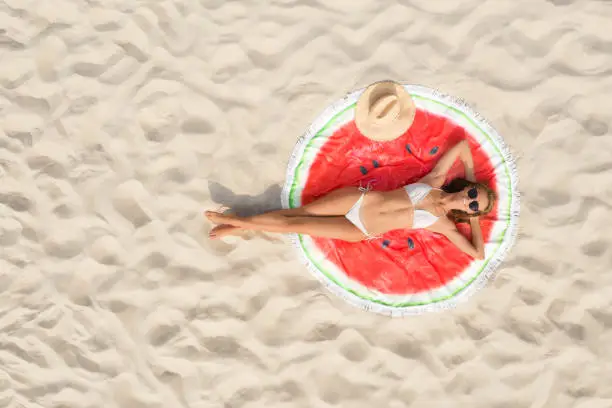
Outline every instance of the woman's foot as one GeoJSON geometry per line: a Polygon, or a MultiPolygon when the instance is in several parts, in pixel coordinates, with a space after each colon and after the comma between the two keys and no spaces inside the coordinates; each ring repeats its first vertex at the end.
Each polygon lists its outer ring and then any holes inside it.
{"type": "Polygon", "coordinates": [[[231,220],[235,219],[235,216],[228,214],[226,214],[222,211],[212,211],[208,210],[210,211],[205,211],[205,216],[212,222],[216,224],[231,224],[231,220]]]}
{"type": "Polygon", "coordinates": [[[238,235],[236,234],[244,229],[234,226],[227,224],[221,224],[213,228],[209,233],[209,238],[213,239],[217,239],[229,235],[238,235]]]}

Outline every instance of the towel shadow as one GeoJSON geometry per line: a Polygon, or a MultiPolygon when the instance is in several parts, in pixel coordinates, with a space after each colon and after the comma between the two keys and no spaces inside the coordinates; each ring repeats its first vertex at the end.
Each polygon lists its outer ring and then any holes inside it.
{"type": "Polygon", "coordinates": [[[209,182],[209,189],[211,197],[214,202],[231,208],[236,215],[243,216],[250,216],[273,210],[282,209],[281,198],[282,187],[279,185],[273,185],[269,187],[261,194],[254,196],[236,194],[227,188],[216,182],[209,182]]]}

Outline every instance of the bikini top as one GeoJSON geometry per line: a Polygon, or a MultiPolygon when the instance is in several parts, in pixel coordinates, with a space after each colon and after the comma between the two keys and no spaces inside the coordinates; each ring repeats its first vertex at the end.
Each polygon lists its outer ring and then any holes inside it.
{"type": "MultiPolygon", "coordinates": [[[[416,206],[420,201],[426,197],[433,188],[429,185],[424,183],[414,183],[404,186],[404,188],[414,206],[416,206]]],[[[413,219],[413,229],[421,229],[433,225],[438,219],[438,217],[425,210],[415,208],[413,219]]]]}

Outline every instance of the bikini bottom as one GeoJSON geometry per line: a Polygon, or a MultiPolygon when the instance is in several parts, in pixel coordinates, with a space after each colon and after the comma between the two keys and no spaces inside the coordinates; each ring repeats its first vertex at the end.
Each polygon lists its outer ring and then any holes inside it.
{"type": "Polygon", "coordinates": [[[364,187],[359,187],[359,189],[362,193],[357,201],[345,215],[345,217],[363,233],[369,240],[378,238],[377,236],[373,236],[369,233],[365,227],[360,214],[361,207],[366,193],[370,191],[371,189],[370,185],[364,187]]]}

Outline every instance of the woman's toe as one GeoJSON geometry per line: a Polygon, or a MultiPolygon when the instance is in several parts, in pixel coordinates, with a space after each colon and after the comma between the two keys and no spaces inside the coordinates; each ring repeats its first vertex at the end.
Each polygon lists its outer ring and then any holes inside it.
{"type": "Polygon", "coordinates": [[[220,219],[223,218],[223,214],[218,213],[214,211],[207,211],[206,210],[205,215],[210,221],[215,222],[220,219]]]}

